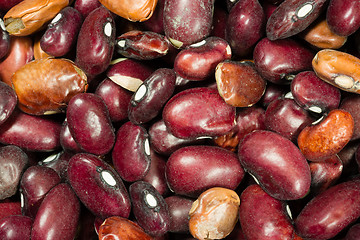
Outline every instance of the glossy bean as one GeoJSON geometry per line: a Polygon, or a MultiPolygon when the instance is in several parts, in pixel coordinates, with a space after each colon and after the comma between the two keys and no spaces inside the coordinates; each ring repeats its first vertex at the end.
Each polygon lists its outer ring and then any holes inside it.
{"type": "Polygon", "coordinates": [[[74,8],[81,13],[82,17],[85,19],[90,13],[91,12],[102,5],[101,4],[98,0],[75,0],[74,4],[74,8]]]}
{"type": "Polygon", "coordinates": [[[68,124],[67,119],[65,119],[62,125],[62,126],[60,134],[60,142],[61,146],[64,151],[74,153],[81,152],[83,151],[75,140],[71,134],[68,124]]]}
{"type": "Polygon", "coordinates": [[[7,202],[5,201],[0,203],[0,219],[13,215],[21,215],[21,203],[20,201],[16,202],[10,202],[12,201],[7,202]]]}
{"type": "Polygon", "coordinates": [[[33,219],[29,217],[25,216],[17,215],[14,215],[3,218],[0,219],[0,238],[3,239],[9,240],[13,240],[24,239],[22,240],[30,239],[31,235],[31,230],[33,222],[33,219]]]}
{"type": "Polygon", "coordinates": [[[57,172],[59,176],[60,176],[62,180],[65,180],[67,176],[67,169],[70,158],[73,156],[73,153],[70,153],[62,151],[61,152],[53,154],[38,162],[38,165],[50,168],[57,172]]]}
{"type": "Polygon", "coordinates": [[[169,209],[170,218],[170,220],[171,218],[169,231],[172,232],[176,232],[187,233],[189,230],[189,212],[191,208],[194,201],[190,198],[178,195],[174,195],[166,198],[165,199],[169,209]]]}

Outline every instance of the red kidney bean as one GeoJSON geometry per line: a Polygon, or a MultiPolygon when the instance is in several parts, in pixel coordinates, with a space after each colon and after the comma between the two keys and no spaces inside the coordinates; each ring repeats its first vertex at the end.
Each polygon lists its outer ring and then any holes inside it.
{"type": "Polygon", "coordinates": [[[285,97],[285,96],[288,92],[289,91],[288,86],[281,85],[270,83],[272,82],[267,82],[267,85],[264,93],[262,97],[259,102],[259,103],[262,107],[266,108],[270,103],[278,98],[285,97]]]}
{"type": "Polygon", "coordinates": [[[313,198],[303,209],[295,220],[295,225],[297,233],[304,238],[319,239],[329,239],[335,236],[344,228],[360,217],[360,180],[356,179],[340,183],[330,188],[313,198]]]}
{"type": "Polygon", "coordinates": [[[335,33],[342,36],[348,36],[352,34],[358,30],[360,26],[360,9],[359,2],[355,0],[342,1],[340,0],[330,0],[327,9],[326,16],[327,22],[331,30],[335,33]]]}
{"type": "Polygon", "coordinates": [[[142,179],[146,175],[150,168],[151,159],[150,158],[150,147],[148,134],[145,128],[139,125],[136,125],[130,122],[127,122],[120,127],[116,134],[116,140],[115,145],[112,151],[112,160],[114,167],[124,181],[133,182],[142,179]]]}
{"type": "Polygon", "coordinates": [[[246,135],[242,142],[239,145],[238,154],[241,164],[247,171],[255,176],[264,190],[271,196],[280,200],[293,200],[303,198],[308,192],[310,187],[311,179],[309,166],[305,158],[295,144],[286,138],[276,133],[263,130],[259,130],[246,135]]]}
{"type": "Polygon", "coordinates": [[[355,140],[360,138],[360,96],[356,95],[352,95],[354,96],[349,96],[345,98],[341,101],[340,108],[350,113],[353,118],[354,122],[354,129],[353,134],[351,140],[355,140]]]}
{"type": "Polygon", "coordinates": [[[266,37],[256,44],[253,54],[254,62],[256,67],[260,74],[267,80],[274,83],[281,84],[288,83],[293,78],[286,78],[291,74],[295,74],[299,72],[312,69],[312,60],[314,56],[313,52],[305,47],[295,40],[289,38],[287,39],[280,39],[275,41],[271,41],[266,37]]]}
{"type": "Polygon", "coordinates": [[[294,229],[290,218],[286,212],[286,207],[285,203],[270,196],[258,185],[250,185],[241,193],[240,198],[239,219],[244,235],[247,239],[293,239],[294,229]]]}
{"type": "Polygon", "coordinates": [[[165,34],[172,44],[177,48],[184,47],[189,45],[200,41],[209,35],[211,31],[213,11],[214,7],[214,0],[165,0],[164,11],[164,16],[163,21],[165,34]]]}
{"type": "Polygon", "coordinates": [[[70,153],[62,151],[62,152],[57,153],[53,154],[38,162],[39,165],[42,166],[50,168],[57,172],[63,181],[64,180],[67,178],[67,169],[70,158],[73,156],[73,153],[70,153]]]}
{"type": "Polygon", "coordinates": [[[225,60],[229,60],[231,57],[231,49],[228,43],[224,40],[220,38],[216,37],[210,37],[205,39],[200,42],[193,44],[187,47],[178,53],[175,59],[174,66],[174,70],[179,76],[189,80],[195,81],[199,81],[204,80],[208,78],[214,74],[216,66],[221,62],[225,60]]]}
{"type": "Polygon", "coordinates": [[[32,151],[52,151],[58,149],[60,146],[60,137],[61,123],[49,118],[42,116],[38,116],[30,115],[23,113],[19,110],[15,109],[7,121],[1,125],[0,132],[0,142],[4,144],[10,144],[18,146],[18,147],[32,151]]]}
{"type": "Polygon", "coordinates": [[[360,224],[356,224],[354,225],[348,230],[346,235],[344,239],[345,240],[356,240],[360,235],[360,224]]]}
{"type": "Polygon", "coordinates": [[[46,31],[42,36],[40,40],[40,45],[41,49],[51,56],[58,57],[63,56],[69,52],[75,44],[81,25],[83,21],[81,14],[74,8],[70,7],[66,7],[59,12],[47,27],[46,31]]]}
{"type": "Polygon", "coordinates": [[[64,151],[74,153],[81,152],[83,151],[75,140],[71,134],[68,124],[67,119],[65,119],[62,125],[62,126],[60,134],[60,142],[61,146],[64,151]]]}
{"type": "Polygon", "coordinates": [[[252,48],[256,42],[262,38],[264,34],[265,24],[265,15],[262,7],[258,0],[242,0],[244,1],[239,1],[232,7],[230,12],[228,18],[226,26],[226,39],[229,43],[235,55],[240,56],[245,56],[252,52],[252,48]]]}
{"type": "Polygon", "coordinates": [[[146,182],[142,181],[138,181],[131,184],[129,188],[129,192],[132,202],[132,208],[133,212],[138,224],[149,234],[153,236],[160,236],[165,234],[169,230],[170,224],[170,217],[169,213],[168,206],[164,199],[158,191],[150,184],[146,182]]]}
{"type": "Polygon", "coordinates": [[[293,99],[283,98],[279,98],[271,102],[267,108],[265,114],[265,121],[266,129],[277,133],[290,140],[294,142],[296,141],[299,134],[305,127],[311,124],[314,120],[307,111],[300,107],[293,99]]]}
{"type": "Polygon", "coordinates": [[[82,17],[85,18],[89,15],[92,11],[101,6],[101,3],[97,0],[75,0],[74,4],[74,8],[81,13],[82,17]]]}
{"type": "Polygon", "coordinates": [[[266,33],[267,37],[271,40],[281,39],[290,37],[306,29],[321,13],[325,6],[326,0],[317,0],[313,1],[303,0],[284,0],[272,14],[268,20],[266,28],[266,33]]]}
{"type": "Polygon", "coordinates": [[[16,194],[21,177],[24,171],[28,164],[28,157],[26,153],[20,148],[12,145],[8,145],[0,148],[0,170],[1,174],[0,179],[1,184],[0,187],[0,200],[5,199],[12,196],[16,194]]]}
{"type": "Polygon", "coordinates": [[[34,240],[49,239],[47,240],[72,239],[75,237],[80,211],[80,206],[79,201],[70,186],[65,183],[61,183],[50,190],[50,191],[45,197],[34,220],[31,233],[31,239],[34,240]]]}
{"type": "Polygon", "coordinates": [[[144,25],[147,30],[160,34],[163,34],[164,32],[163,19],[164,8],[165,0],[158,0],[157,3],[156,7],[151,17],[147,20],[141,23],[144,25]]]}
{"type": "Polygon", "coordinates": [[[108,67],[112,58],[115,42],[115,22],[110,12],[105,7],[101,6],[89,14],[85,19],[80,29],[78,36],[76,51],[76,58],[75,63],[90,76],[97,75],[105,71],[108,67]]]}
{"type": "Polygon", "coordinates": [[[212,187],[222,187],[231,189],[235,189],[240,183],[243,178],[245,173],[235,153],[219,147],[202,145],[200,146],[190,146],[184,147],[174,152],[169,158],[166,165],[166,178],[170,189],[177,194],[192,197],[196,197],[204,191],[212,187]]]}
{"type": "Polygon", "coordinates": [[[0,205],[0,219],[4,218],[8,216],[15,215],[21,215],[21,203],[20,201],[18,202],[1,202],[0,205]]]}
{"type": "Polygon", "coordinates": [[[261,4],[263,8],[266,20],[267,22],[268,20],[272,14],[276,9],[279,6],[275,4],[270,1],[263,1],[261,4]]]}
{"type": "Polygon", "coordinates": [[[0,125],[6,121],[12,113],[14,110],[17,104],[18,99],[16,93],[12,87],[1,81],[0,84],[0,125]]]}
{"type": "Polygon", "coordinates": [[[28,216],[32,218],[35,218],[37,212],[46,194],[55,186],[61,182],[60,176],[59,176],[56,171],[50,168],[42,166],[31,166],[26,170],[22,176],[20,184],[20,193],[23,198],[24,204],[22,208],[23,215],[28,216]]]}
{"type": "Polygon", "coordinates": [[[139,87],[132,97],[130,103],[128,110],[128,114],[129,120],[135,124],[142,124],[148,122],[156,117],[162,109],[168,99],[172,96],[175,89],[176,77],[175,72],[171,69],[163,68],[159,68],[150,75],[139,87]]]}
{"type": "Polygon", "coordinates": [[[195,138],[205,136],[217,136],[222,135],[230,131],[235,126],[235,108],[225,103],[225,102],[220,96],[217,89],[201,87],[200,88],[196,88],[185,90],[173,96],[164,107],[162,116],[168,130],[175,136],[179,138],[195,138]]]}
{"type": "Polygon", "coordinates": [[[10,38],[9,34],[6,30],[4,23],[2,19],[0,19],[0,59],[6,56],[8,53],[10,49],[10,38]]]}
{"type": "Polygon", "coordinates": [[[177,195],[173,195],[166,198],[165,199],[169,209],[170,219],[170,226],[169,230],[170,232],[174,232],[187,233],[189,230],[189,212],[191,208],[194,201],[192,199],[177,195]]]}
{"type": "Polygon", "coordinates": [[[85,153],[77,153],[70,159],[67,171],[67,177],[71,186],[83,204],[96,216],[104,219],[111,216],[129,217],[131,205],[128,193],[124,185],[122,180],[115,170],[107,163],[94,155],[85,153]]]}
{"type": "Polygon", "coordinates": [[[317,113],[321,113],[328,112],[339,107],[341,98],[341,93],[339,89],[333,86],[322,80],[316,76],[315,72],[311,71],[303,71],[305,72],[298,73],[292,81],[291,84],[291,92],[294,99],[301,107],[307,110],[317,113]]]}
{"type": "Polygon", "coordinates": [[[115,131],[112,125],[106,105],[99,95],[91,93],[82,93],[74,96],[70,101],[67,108],[66,115],[69,129],[72,136],[76,142],[84,151],[98,155],[104,155],[110,151],[115,143],[115,131]]]}
{"type": "Polygon", "coordinates": [[[33,222],[33,219],[29,217],[25,216],[17,215],[14,215],[3,218],[0,219],[0,239],[9,240],[30,239],[31,235],[31,230],[33,222]]]}

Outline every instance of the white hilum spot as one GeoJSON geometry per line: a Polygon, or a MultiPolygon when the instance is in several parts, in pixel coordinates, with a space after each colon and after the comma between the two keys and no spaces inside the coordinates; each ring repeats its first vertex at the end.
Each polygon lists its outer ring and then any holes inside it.
{"type": "Polygon", "coordinates": [[[119,40],[117,43],[119,47],[124,48],[126,44],[126,41],[124,40],[119,40]]]}
{"type": "Polygon", "coordinates": [[[4,23],[2,19],[0,19],[0,26],[3,31],[6,31],[6,28],[4,23]]]}
{"type": "Polygon", "coordinates": [[[145,197],[145,199],[147,203],[150,207],[155,208],[158,204],[156,199],[152,194],[148,193],[145,197]]]}
{"type": "Polygon", "coordinates": [[[350,77],[345,75],[340,75],[336,77],[335,78],[334,80],[337,85],[341,87],[346,89],[350,89],[354,86],[354,82],[353,78],[350,77]]]}
{"type": "Polygon", "coordinates": [[[21,208],[24,208],[24,197],[22,192],[20,192],[20,198],[21,208]]]}
{"type": "Polygon", "coordinates": [[[112,186],[116,186],[117,183],[113,175],[110,171],[106,170],[105,170],[100,173],[102,178],[108,185],[112,186]]]}
{"type": "Polygon", "coordinates": [[[139,101],[145,96],[147,92],[147,88],[146,85],[142,84],[137,90],[134,96],[134,100],[138,102],[139,101]]]}
{"type": "Polygon", "coordinates": [[[190,47],[199,47],[205,44],[206,42],[206,40],[203,40],[201,41],[190,45],[190,47]]]}
{"type": "Polygon", "coordinates": [[[58,14],[57,14],[53,20],[52,19],[51,24],[53,24],[57,22],[61,19],[63,15],[60,13],[58,14]]]}
{"type": "Polygon", "coordinates": [[[313,9],[313,7],[312,3],[308,3],[304,5],[299,8],[297,12],[297,17],[302,18],[306,17],[309,13],[310,14],[313,9]]]}
{"type": "Polygon", "coordinates": [[[150,156],[150,147],[149,140],[147,137],[144,142],[144,150],[146,155],[150,156]]]}
{"type": "Polygon", "coordinates": [[[54,154],[49,156],[41,162],[46,163],[47,163],[51,162],[56,159],[57,159],[60,153],[56,153],[58,154],[54,154]]]}
{"type": "Polygon", "coordinates": [[[286,210],[288,214],[288,216],[291,218],[289,219],[293,219],[292,214],[292,213],[288,204],[286,204],[286,210]]]}
{"type": "Polygon", "coordinates": [[[104,27],[104,34],[108,37],[110,37],[112,33],[112,27],[110,22],[107,22],[104,27]]]}
{"type": "Polygon", "coordinates": [[[316,106],[312,106],[308,109],[311,111],[317,113],[321,113],[322,111],[322,109],[320,107],[316,106]]]}

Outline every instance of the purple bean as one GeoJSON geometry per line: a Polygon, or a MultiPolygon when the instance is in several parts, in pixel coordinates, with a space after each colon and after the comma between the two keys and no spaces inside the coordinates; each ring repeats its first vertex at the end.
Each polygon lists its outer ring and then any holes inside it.
{"type": "Polygon", "coordinates": [[[0,219],[0,239],[13,240],[20,240],[18,239],[25,240],[30,239],[31,235],[31,230],[33,222],[33,219],[29,217],[25,216],[17,215],[13,215],[0,219]]]}

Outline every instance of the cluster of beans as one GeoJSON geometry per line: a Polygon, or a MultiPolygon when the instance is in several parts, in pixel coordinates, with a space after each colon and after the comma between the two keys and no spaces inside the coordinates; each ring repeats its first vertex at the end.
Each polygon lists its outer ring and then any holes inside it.
{"type": "Polygon", "coordinates": [[[121,0],[117,1],[105,0],[0,0],[0,239],[64,240],[79,239],[155,239],[159,240],[194,239],[274,239],[351,240],[360,239],[360,95],[360,0],[121,0]]]}

